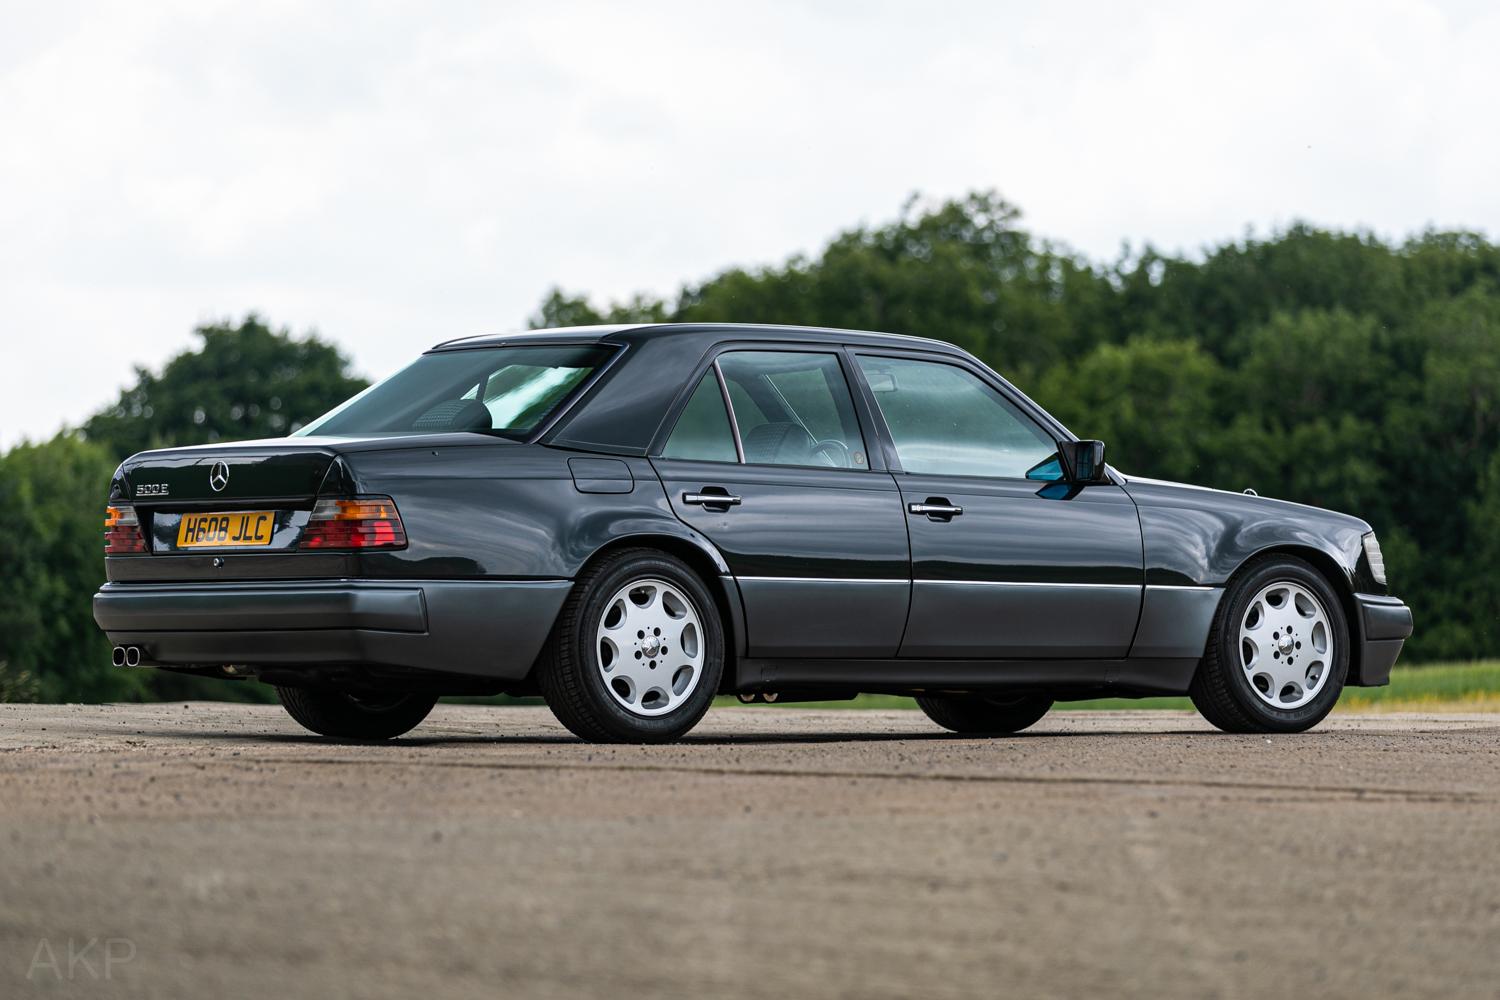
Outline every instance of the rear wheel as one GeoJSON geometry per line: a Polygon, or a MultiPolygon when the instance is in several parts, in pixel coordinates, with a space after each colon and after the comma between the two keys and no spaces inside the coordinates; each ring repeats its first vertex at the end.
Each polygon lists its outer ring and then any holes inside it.
{"type": "Polygon", "coordinates": [[[1336,704],[1346,679],[1350,647],[1349,632],[1342,605],[1327,581],[1313,566],[1298,558],[1277,556],[1253,565],[1234,582],[1218,608],[1203,660],[1190,687],[1191,700],[1205,719],[1223,731],[1240,733],[1305,731],[1320,722],[1336,704]]]}
{"type": "Polygon", "coordinates": [[[312,732],[329,737],[364,740],[382,740],[402,736],[424,720],[436,703],[436,697],[416,694],[354,694],[340,690],[276,686],[278,698],[291,717],[312,732]]]}
{"type": "Polygon", "coordinates": [[[724,659],[723,632],[716,605],[701,579],[681,560],[656,550],[629,549],[608,556],[582,574],[564,605],[539,674],[539,685],[550,709],[571,732],[587,741],[649,743],[676,740],[699,722],[718,690],[724,659]]]}
{"type": "Polygon", "coordinates": [[[1027,694],[1003,695],[954,694],[917,696],[915,700],[924,713],[937,724],[954,732],[975,735],[1016,733],[1036,723],[1051,709],[1054,700],[1043,695],[1027,694]]]}

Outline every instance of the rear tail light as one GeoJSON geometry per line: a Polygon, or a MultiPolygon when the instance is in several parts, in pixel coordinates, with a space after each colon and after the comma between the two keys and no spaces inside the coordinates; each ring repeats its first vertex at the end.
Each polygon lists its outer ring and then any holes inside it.
{"type": "Polygon", "coordinates": [[[146,553],[147,549],[145,538],[140,528],[139,521],[133,506],[108,506],[104,523],[105,551],[107,555],[146,553]]]}
{"type": "Polygon", "coordinates": [[[299,544],[301,548],[343,549],[405,548],[407,541],[400,515],[393,501],[388,497],[373,496],[357,498],[319,500],[315,507],[299,544]]]}

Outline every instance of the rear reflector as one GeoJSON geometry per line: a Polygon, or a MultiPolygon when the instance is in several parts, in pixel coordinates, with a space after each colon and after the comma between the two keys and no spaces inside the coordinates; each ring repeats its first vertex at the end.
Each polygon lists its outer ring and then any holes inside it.
{"type": "Polygon", "coordinates": [[[107,555],[146,553],[146,542],[133,506],[108,506],[104,525],[105,551],[107,555]]]}
{"type": "Polygon", "coordinates": [[[402,521],[394,503],[389,497],[372,496],[356,498],[319,500],[315,507],[299,544],[300,548],[337,549],[405,548],[407,541],[402,521]]]}

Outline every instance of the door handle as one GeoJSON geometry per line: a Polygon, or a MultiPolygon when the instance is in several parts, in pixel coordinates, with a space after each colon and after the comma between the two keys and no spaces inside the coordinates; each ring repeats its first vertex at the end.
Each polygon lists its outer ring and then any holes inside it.
{"type": "Polygon", "coordinates": [[[739,496],[729,494],[725,491],[712,492],[715,488],[706,488],[704,492],[685,492],[682,496],[682,502],[686,504],[703,506],[707,508],[721,507],[727,509],[728,507],[741,505],[743,499],[739,496]]]}
{"type": "Polygon", "coordinates": [[[933,520],[945,521],[963,513],[963,507],[949,503],[945,498],[930,498],[923,502],[913,502],[908,505],[909,512],[913,515],[926,516],[933,520]]]}

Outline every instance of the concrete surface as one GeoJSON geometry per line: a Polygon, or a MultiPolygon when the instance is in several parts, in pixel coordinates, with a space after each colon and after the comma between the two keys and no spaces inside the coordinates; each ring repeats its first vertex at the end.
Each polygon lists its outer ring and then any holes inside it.
{"type": "Polygon", "coordinates": [[[668,748],[588,747],[570,739],[543,710],[442,706],[411,738],[382,746],[335,744],[307,737],[276,708],[212,704],[151,706],[0,706],[0,996],[239,997],[907,996],[1500,997],[1500,717],[1341,715],[1305,737],[1226,737],[1179,713],[1055,713],[1023,737],[979,741],[941,734],[916,712],[830,712],[769,708],[715,709],[687,743],[668,748]]]}

